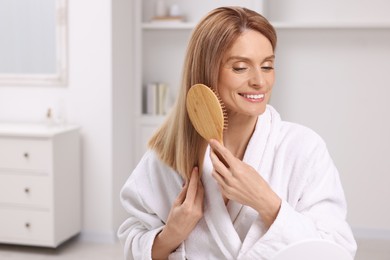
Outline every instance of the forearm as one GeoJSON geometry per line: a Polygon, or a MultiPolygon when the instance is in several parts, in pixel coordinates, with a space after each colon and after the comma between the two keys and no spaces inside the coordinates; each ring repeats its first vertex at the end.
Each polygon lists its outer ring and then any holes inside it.
{"type": "Polygon", "coordinates": [[[178,240],[176,235],[170,234],[169,230],[165,227],[164,228],[156,237],[153,244],[152,249],[152,259],[167,259],[170,254],[178,247],[182,241],[179,238],[178,240]]]}
{"type": "Polygon", "coordinates": [[[279,212],[281,206],[281,202],[282,202],[278,195],[271,190],[264,197],[264,195],[260,198],[257,201],[255,209],[261,216],[264,223],[267,228],[268,228],[272,225],[276,218],[279,212]]]}

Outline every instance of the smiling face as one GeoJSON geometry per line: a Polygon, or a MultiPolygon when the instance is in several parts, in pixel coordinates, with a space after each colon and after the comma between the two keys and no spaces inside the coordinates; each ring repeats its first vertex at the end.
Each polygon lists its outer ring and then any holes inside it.
{"type": "Polygon", "coordinates": [[[271,43],[265,36],[258,32],[253,30],[246,30],[240,35],[229,50],[225,54],[223,58],[219,73],[218,85],[217,90],[221,98],[225,105],[229,117],[239,115],[243,115],[251,117],[256,117],[264,112],[270,97],[273,84],[274,84],[274,61],[275,57],[271,43]]]}

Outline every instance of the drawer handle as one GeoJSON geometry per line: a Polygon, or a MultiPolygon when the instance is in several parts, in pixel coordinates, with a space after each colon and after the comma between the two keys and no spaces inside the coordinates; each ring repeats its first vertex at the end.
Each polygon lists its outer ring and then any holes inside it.
{"type": "Polygon", "coordinates": [[[27,159],[29,158],[29,153],[26,152],[22,155],[27,159]]]}
{"type": "Polygon", "coordinates": [[[27,223],[26,221],[25,226],[28,230],[31,226],[32,225],[28,222],[27,223]]]}
{"type": "Polygon", "coordinates": [[[24,190],[25,193],[28,194],[30,193],[30,188],[28,187],[27,186],[24,190]]]}

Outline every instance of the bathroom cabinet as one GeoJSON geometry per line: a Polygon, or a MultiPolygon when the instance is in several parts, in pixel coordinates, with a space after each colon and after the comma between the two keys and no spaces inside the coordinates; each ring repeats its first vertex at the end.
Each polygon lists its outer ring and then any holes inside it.
{"type": "Polygon", "coordinates": [[[81,196],[80,155],[80,135],[78,126],[57,126],[42,124],[8,124],[2,123],[0,127],[0,243],[50,247],[56,247],[66,240],[80,232],[81,226],[81,196]]]}

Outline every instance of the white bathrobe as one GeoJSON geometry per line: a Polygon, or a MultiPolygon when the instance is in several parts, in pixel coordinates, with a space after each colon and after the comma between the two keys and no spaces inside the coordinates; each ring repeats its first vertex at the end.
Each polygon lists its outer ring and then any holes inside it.
{"type": "MultiPolygon", "coordinates": [[[[269,184],[282,200],[281,208],[276,219],[269,229],[264,228],[261,216],[251,208],[232,201],[225,205],[217,184],[211,175],[212,167],[208,149],[205,157],[202,180],[205,188],[204,215],[187,239],[170,255],[169,259],[254,259],[261,260],[270,259],[280,250],[292,243],[302,240],[319,238],[334,241],[345,248],[354,256],[356,249],[356,244],[349,226],[346,222],[346,203],[338,172],[334,165],[323,140],[315,133],[308,128],[281,120],[279,115],[271,106],[267,106],[265,113],[259,117],[256,127],[247,147],[243,161],[252,166],[269,184]]],[[[183,180],[176,172],[159,160],[154,151],[147,151],[125,184],[121,192],[121,201],[129,216],[118,230],[118,235],[123,245],[126,259],[151,259],[151,250],[154,239],[163,227],[173,203],[182,188],[183,180]]]]}

